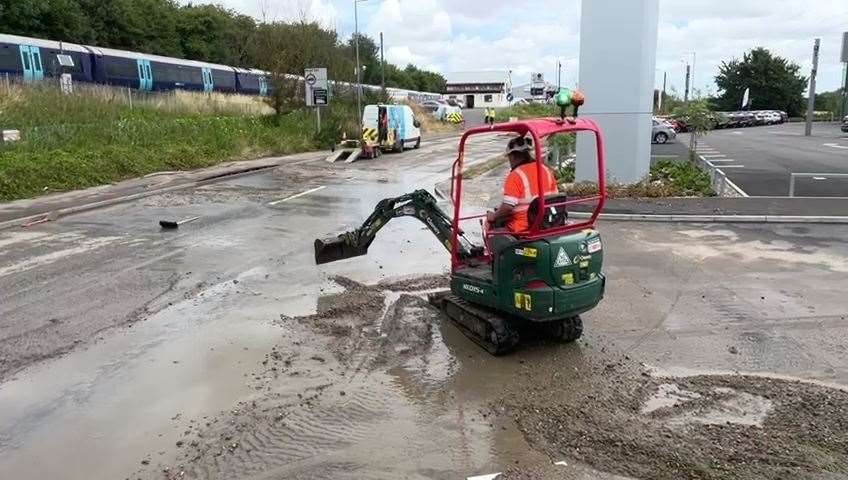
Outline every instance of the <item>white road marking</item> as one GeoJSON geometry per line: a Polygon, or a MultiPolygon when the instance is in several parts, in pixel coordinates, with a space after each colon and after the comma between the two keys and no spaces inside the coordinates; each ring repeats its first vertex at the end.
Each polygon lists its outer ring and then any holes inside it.
{"type": "Polygon", "coordinates": [[[813,177],[813,180],[820,181],[827,180],[827,177],[813,177]]]}
{"type": "Polygon", "coordinates": [[[848,149],[848,146],[843,146],[836,143],[826,143],[828,144],[824,144],[824,146],[840,149],[848,149]]]}
{"type": "Polygon", "coordinates": [[[47,265],[71,256],[83,253],[106,246],[122,238],[114,236],[112,237],[103,237],[85,240],[79,243],[80,245],[74,247],[56,251],[42,255],[29,257],[19,263],[10,264],[0,268],[0,277],[15,273],[20,273],[41,266],[47,265]]]}
{"type": "Polygon", "coordinates": [[[726,155],[722,154],[708,154],[704,155],[701,155],[705,158],[710,159],[715,158],[726,157],[726,155]]]}
{"type": "Polygon", "coordinates": [[[713,158],[708,160],[710,163],[717,162],[734,162],[737,160],[733,159],[729,159],[725,158],[726,159],[717,158],[713,158]]]}
{"type": "Polygon", "coordinates": [[[319,191],[327,187],[325,186],[321,186],[287,197],[283,199],[268,203],[271,206],[279,204],[297,198],[319,191]]]}
{"type": "Polygon", "coordinates": [[[732,168],[745,168],[745,166],[743,165],[723,165],[719,168],[721,169],[732,168]]]}
{"type": "Polygon", "coordinates": [[[743,135],[744,133],[739,131],[735,131],[731,133],[738,135],[743,135]]]}
{"type": "Polygon", "coordinates": [[[495,480],[497,477],[501,475],[500,471],[499,473],[484,475],[469,477],[466,478],[466,480],[495,480]]]}

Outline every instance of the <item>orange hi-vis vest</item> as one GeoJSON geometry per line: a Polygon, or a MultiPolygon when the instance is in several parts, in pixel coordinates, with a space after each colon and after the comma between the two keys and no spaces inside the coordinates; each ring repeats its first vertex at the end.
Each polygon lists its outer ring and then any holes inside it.
{"type": "Polygon", "coordinates": [[[558,193],[558,188],[556,180],[550,169],[544,165],[537,169],[537,163],[533,161],[520,165],[509,173],[505,181],[504,188],[503,203],[513,206],[513,214],[506,227],[513,233],[525,232],[530,229],[528,218],[528,211],[531,203],[538,195],[538,180],[537,173],[541,173],[543,177],[544,196],[552,195],[558,193]]]}

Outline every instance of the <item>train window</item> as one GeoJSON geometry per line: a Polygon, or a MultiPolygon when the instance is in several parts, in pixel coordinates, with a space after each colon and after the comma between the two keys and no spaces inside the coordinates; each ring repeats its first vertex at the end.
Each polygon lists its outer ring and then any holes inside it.
{"type": "Polygon", "coordinates": [[[17,46],[4,45],[0,47],[0,70],[10,70],[17,71],[21,70],[20,56],[20,52],[17,46]]]}
{"type": "Polygon", "coordinates": [[[233,72],[229,72],[221,70],[217,70],[213,69],[212,74],[213,82],[216,89],[234,89],[235,85],[235,77],[233,72]]]}
{"type": "Polygon", "coordinates": [[[153,69],[153,76],[157,82],[170,83],[182,83],[180,77],[180,73],[176,65],[171,64],[159,63],[154,62],[151,65],[153,69]]]}
{"type": "Polygon", "coordinates": [[[202,71],[200,68],[194,67],[180,66],[182,83],[187,84],[196,84],[203,85],[202,71]]]}
{"type": "Polygon", "coordinates": [[[44,70],[43,69],[42,64],[39,52],[34,52],[32,53],[33,59],[33,63],[35,70],[40,71],[44,70]]]}
{"type": "Polygon", "coordinates": [[[240,80],[242,88],[254,90],[258,91],[260,87],[259,80],[258,76],[254,75],[246,74],[240,75],[240,80]]]}
{"type": "Polygon", "coordinates": [[[111,77],[130,78],[138,78],[137,65],[137,61],[134,59],[130,59],[115,57],[104,57],[105,68],[107,75],[111,77]]]}
{"type": "Polygon", "coordinates": [[[22,54],[23,64],[24,70],[29,70],[31,69],[29,57],[28,55],[24,54],[23,56],[22,54]]]}
{"type": "Polygon", "coordinates": [[[82,53],[69,53],[74,62],[74,66],[70,69],[74,73],[84,73],[84,64],[86,59],[82,53]]]}

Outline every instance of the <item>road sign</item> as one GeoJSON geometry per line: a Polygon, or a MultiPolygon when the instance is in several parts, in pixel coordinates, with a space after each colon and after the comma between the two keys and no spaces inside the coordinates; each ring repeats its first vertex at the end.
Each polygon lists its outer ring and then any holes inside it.
{"type": "Polygon", "coordinates": [[[328,105],[329,101],[329,87],[327,77],[327,68],[307,68],[304,73],[306,101],[306,105],[318,107],[328,105]]]}
{"type": "Polygon", "coordinates": [[[509,94],[508,92],[506,97],[508,102],[512,102],[514,98],[514,95],[510,92],[509,94]]]}

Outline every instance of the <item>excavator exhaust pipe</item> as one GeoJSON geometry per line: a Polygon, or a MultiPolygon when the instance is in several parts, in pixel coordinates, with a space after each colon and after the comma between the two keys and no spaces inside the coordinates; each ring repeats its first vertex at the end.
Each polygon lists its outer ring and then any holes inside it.
{"type": "Polygon", "coordinates": [[[363,246],[351,245],[345,235],[342,235],[334,238],[322,239],[316,239],[314,244],[315,246],[315,260],[318,265],[355,257],[362,256],[367,254],[368,246],[363,246]]]}

